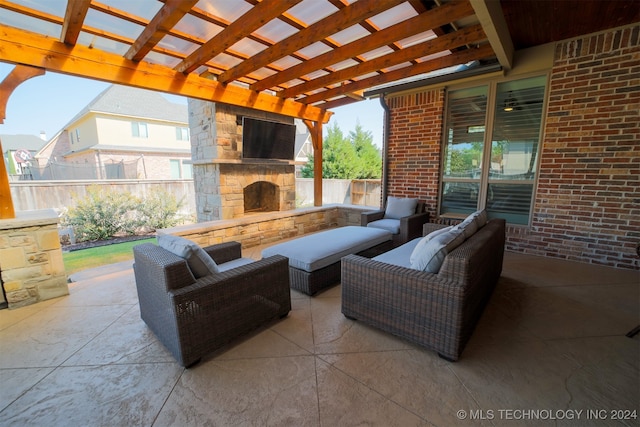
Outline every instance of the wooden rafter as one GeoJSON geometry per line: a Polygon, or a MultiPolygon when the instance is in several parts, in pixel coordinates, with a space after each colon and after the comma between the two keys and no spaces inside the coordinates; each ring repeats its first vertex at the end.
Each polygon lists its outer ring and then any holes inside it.
{"type": "MultiPolygon", "coordinates": [[[[0,7],[22,15],[68,27],[63,33],[69,46],[75,31],[95,35],[98,40],[96,44],[88,46],[96,57],[110,52],[112,48],[105,44],[106,52],[98,48],[105,38],[130,47],[124,58],[150,65],[149,61],[162,61],[155,66],[167,75],[180,70],[185,78],[200,77],[199,81],[217,80],[224,85],[234,82],[234,87],[226,90],[227,94],[247,86],[252,89],[235,100],[245,97],[250,107],[256,99],[270,99],[274,91],[279,98],[305,105],[317,105],[323,109],[350,103],[358,99],[364,81],[391,82],[387,74],[401,78],[423,73],[425,56],[471,50],[484,41],[475,39],[464,44],[459,43],[460,38],[474,31],[479,6],[475,4],[487,0],[455,0],[426,2],[421,0],[327,0],[334,9],[318,21],[303,22],[301,10],[305,8],[301,0],[245,0],[250,6],[249,11],[236,19],[214,15],[225,11],[207,8],[208,2],[201,0],[161,0],[161,9],[150,21],[96,0],[73,0],[69,2],[65,16],[50,14],[33,6],[29,8],[7,0],[0,0],[0,7]],[[118,25],[110,32],[107,27],[95,28],[71,18],[83,13],[77,9],[91,8],[98,15],[109,15],[108,23],[114,19],[140,26],[140,32],[133,31],[134,39],[117,32],[118,25]],[[293,29],[296,33],[279,41],[270,40],[258,30],[264,25],[276,21],[293,29]],[[210,39],[199,38],[200,30],[211,24],[223,29],[210,39]],[[166,35],[188,42],[185,49],[160,43],[166,35]],[[186,13],[195,23],[201,22],[203,26],[173,28],[186,13]],[[360,28],[344,35],[355,38],[342,44],[337,33],[355,25],[360,28]],[[438,37],[419,46],[412,45],[429,30],[438,37]],[[403,17],[394,25],[386,25],[394,9],[403,17]],[[254,41],[265,47],[256,54],[244,46],[252,46],[254,41]],[[326,45],[326,50],[310,49],[303,49],[317,43],[326,45]],[[199,77],[193,72],[203,66],[207,68],[199,77]],[[401,74],[389,71],[402,65],[401,74]],[[152,51],[157,54],[145,61],[147,53],[152,51]],[[385,47],[392,52],[378,57],[385,47]],[[343,68],[347,60],[356,65],[343,68]],[[230,66],[227,58],[236,58],[230,66]],[[239,40],[253,43],[238,44],[239,40]],[[408,11],[407,4],[414,10],[408,11]]],[[[182,89],[174,91],[175,84],[165,83],[164,91],[185,95],[182,89]]],[[[481,60],[495,57],[495,47],[490,35],[485,34],[494,50],[481,60]]],[[[143,72],[128,72],[133,76],[143,75],[143,72]]],[[[486,5],[490,12],[497,8],[486,5]]]]}
{"type": "Polygon", "coordinates": [[[178,72],[191,72],[210,59],[223,52],[237,42],[247,36],[302,0],[263,0],[238,19],[229,25],[224,30],[208,41],[190,55],[175,68],[178,72]]]}
{"type": "MultiPolygon", "coordinates": [[[[479,24],[474,26],[467,27],[456,32],[388,54],[354,66],[340,70],[328,75],[314,79],[308,82],[297,85],[277,93],[282,97],[287,98],[319,88],[343,81],[378,70],[391,67],[408,61],[421,55],[426,56],[435,54],[468,44],[478,42],[486,38],[482,28],[479,24]]],[[[416,65],[407,68],[418,67],[416,65]]]]}
{"type": "Polygon", "coordinates": [[[64,23],[62,28],[60,40],[64,43],[71,45],[75,45],[82,29],[83,24],[90,5],[91,0],[68,0],[67,6],[64,19],[64,23]]]}
{"type": "Polygon", "coordinates": [[[138,38],[131,46],[125,55],[125,58],[135,61],[141,61],[151,50],[180,20],[184,15],[188,13],[199,0],[167,0],[151,21],[145,28],[138,38]]]}
{"type": "Polygon", "coordinates": [[[316,57],[261,80],[250,87],[254,90],[263,90],[308,74],[320,68],[325,64],[334,64],[362,53],[371,51],[377,48],[421,32],[444,25],[452,20],[456,20],[469,15],[473,10],[468,2],[452,2],[377,32],[367,37],[362,38],[320,55],[316,57]]]}
{"type": "Polygon", "coordinates": [[[143,61],[134,62],[116,54],[112,54],[78,45],[69,46],[45,36],[10,27],[0,26],[0,61],[26,64],[72,75],[175,94],[193,98],[242,106],[315,121],[327,122],[331,114],[319,108],[302,104],[291,100],[284,100],[266,93],[260,93],[232,85],[223,85],[215,81],[190,74],[186,75],[166,67],[148,63],[143,61]]]}
{"type": "Polygon", "coordinates": [[[381,12],[403,2],[405,0],[360,0],[313,24],[252,57],[220,75],[218,80],[222,82],[228,82],[286,56],[309,45],[381,12]]]}
{"type": "Polygon", "coordinates": [[[360,80],[302,98],[299,102],[312,104],[343,95],[346,92],[367,89],[379,85],[388,83],[405,78],[473,61],[489,57],[494,53],[490,45],[486,44],[474,49],[469,49],[454,53],[450,55],[421,63],[417,65],[403,68],[380,75],[360,80]]]}

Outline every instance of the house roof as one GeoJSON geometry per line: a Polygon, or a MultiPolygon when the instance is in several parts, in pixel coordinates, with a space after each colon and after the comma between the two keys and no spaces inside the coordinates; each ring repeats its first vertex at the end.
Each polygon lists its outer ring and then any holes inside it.
{"type": "Polygon", "coordinates": [[[16,135],[0,134],[0,139],[2,142],[2,146],[3,150],[8,151],[10,150],[13,151],[21,149],[25,149],[31,151],[38,151],[47,143],[39,137],[34,135],[16,135]]]}
{"type": "Polygon", "coordinates": [[[637,0],[595,1],[573,0],[269,0],[150,0],[144,1],[92,0],[26,2],[0,1],[0,60],[79,76],[279,113],[312,121],[328,122],[331,108],[362,100],[364,91],[437,70],[474,61],[485,63],[496,61],[505,69],[511,69],[515,50],[638,22],[640,13],[637,0]]]}
{"type": "Polygon", "coordinates": [[[88,113],[93,112],[110,114],[183,123],[188,124],[188,111],[186,105],[179,104],[171,102],[165,98],[158,92],[131,87],[116,85],[111,85],[97,96],[72,119],[65,125],[65,129],[70,124],[76,121],[88,113]]]}

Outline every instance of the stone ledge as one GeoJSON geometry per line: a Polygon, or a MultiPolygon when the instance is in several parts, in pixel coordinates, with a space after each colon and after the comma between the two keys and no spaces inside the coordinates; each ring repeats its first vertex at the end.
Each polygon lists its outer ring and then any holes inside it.
{"type": "Polygon", "coordinates": [[[185,237],[203,246],[232,241],[239,241],[244,248],[252,247],[333,227],[351,225],[360,225],[360,214],[373,208],[359,205],[331,204],[318,207],[301,208],[290,210],[269,212],[246,215],[244,217],[225,220],[210,221],[158,230],[158,234],[170,234],[185,237]]]}

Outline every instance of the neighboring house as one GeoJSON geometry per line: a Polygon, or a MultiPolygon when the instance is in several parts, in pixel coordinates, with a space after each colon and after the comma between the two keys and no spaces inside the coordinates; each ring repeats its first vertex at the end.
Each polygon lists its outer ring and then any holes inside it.
{"type": "Polygon", "coordinates": [[[36,155],[40,168],[40,179],[192,179],[191,150],[187,106],[170,102],[157,92],[116,85],[112,85],[100,94],[56,134],[36,155]]]}
{"type": "Polygon", "coordinates": [[[3,155],[9,176],[13,179],[32,179],[32,166],[37,165],[34,157],[38,151],[42,148],[45,143],[41,134],[41,137],[30,135],[0,135],[0,139],[3,151],[3,155]]]}

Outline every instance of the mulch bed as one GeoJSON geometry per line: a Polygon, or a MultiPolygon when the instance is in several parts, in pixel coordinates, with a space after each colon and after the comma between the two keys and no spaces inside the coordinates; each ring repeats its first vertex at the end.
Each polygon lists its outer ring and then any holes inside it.
{"type": "Polygon", "coordinates": [[[70,252],[85,249],[96,247],[104,246],[114,244],[147,239],[152,238],[156,236],[155,234],[149,234],[147,235],[141,235],[127,236],[115,237],[111,239],[106,240],[92,241],[80,242],[73,244],[62,245],[62,250],[66,252],[70,252]]]}

